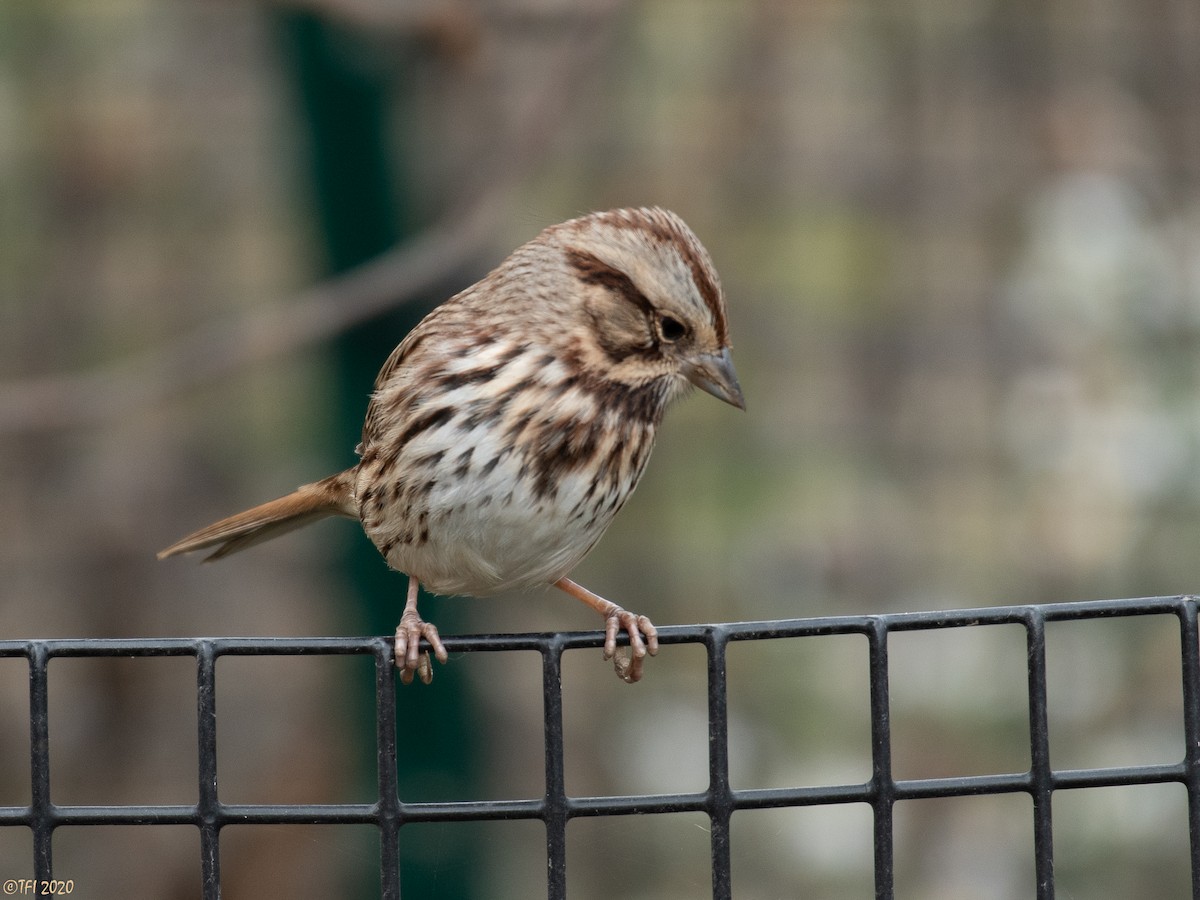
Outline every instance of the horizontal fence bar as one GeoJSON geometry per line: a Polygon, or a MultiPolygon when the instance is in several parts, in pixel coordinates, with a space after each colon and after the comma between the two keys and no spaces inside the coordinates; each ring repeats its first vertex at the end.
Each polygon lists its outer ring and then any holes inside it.
{"type": "MultiPolygon", "coordinates": [[[[672,644],[705,642],[710,634],[719,630],[731,641],[738,641],[841,634],[868,634],[881,624],[887,632],[1008,624],[1025,625],[1031,609],[1039,612],[1048,622],[1161,614],[1181,615],[1187,605],[1197,603],[1194,595],[961,609],[854,616],[838,616],[658,627],[659,643],[672,644]]],[[[35,645],[43,647],[50,657],[167,656],[197,655],[202,644],[211,644],[216,655],[299,655],[376,654],[381,642],[390,647],[391,637],[308,637],[292,638],[239,636],[182,638],[0,639],[0,658],[28,656],[35,645]]],[[[543,651],[553,640],[563,649],[590,649],[603,647],[603,631],[441,636],[449,652],[543,651]]],[[[628,635],[618,634],[618,643],[628,643],[628,635]]]]}
{"type": "MultiPolygon", "coordinates": [[[[219,804],[218,820],[221,825],[250,824],[374,824],[382,818],[378,804],[219,804]]],[[[537,799],[400,803],[396,814],[402,823],[534,819],[544,816],[544,800],[537,799]]],[[[850,784],[731,791],[732,806],[737,810],[873,802],[877,793],[870,782],[850,784]]],[[[895,800],[903,800],[1027,792],[1033,790],[1033,776],[1028,772],[901,780],[894,781],[895,800]]],[[[197,807],[184,805],[88,806],[52,805],[53,825],[162,824],[196,824],[201,816],[197,807]]],[[[707,791],[656,795],[567,796],[566,805],[568,817],[707,811],[709,804],[707,791]]],[[[1051,772],[1052,789],[1059,790],[1186,782],[1189,772],[1183,763],[1166,765],[1057,770],[1051,772]]],[[[36,815],[30,807],[0,807],[0,826],[32,824],[36,815]]]]}

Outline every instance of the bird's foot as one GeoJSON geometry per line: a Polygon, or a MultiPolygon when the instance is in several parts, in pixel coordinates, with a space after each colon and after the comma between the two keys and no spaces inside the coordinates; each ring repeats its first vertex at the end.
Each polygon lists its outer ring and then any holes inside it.
{"type": "Polygon", "coordinates": [[[634,683],[641,680],[644,660],[647,655],[654,656],[658,651],[657,629],[647,617],[629,612],[611,603],[612,609],[605,612],[605,628],[604,659],[613,661],[615,672],[625,683],[634,683]],[[621,630],[629,634],[629,648],[617,648],[616,639],[621,630]]]}
{"type": "Polygon", "coordinates": [[[628,684],[641,680],[644,660],[647,655],[656,655],[658,650],[658,638],[656,628],[646,616],[633,614],[592,592],[564,576],[554,582],[555,586],[589,606],[605,618],[604,659],[613,661],[617,675],[628,684]],[[618,654],[616,639],[621,630],[628,633],[630,644],[618,654]]]}
{"type": "Polygon", "coordinates": [[[419,645],[422,638],[426,640],[439,662],[445,664],[448,659],[448,654],[441,640],[436,626],[421,619],[415,609],[405,609],[395,632],[394,655],[395,665],[399,669],[402,683],[406,685],[412,683],[414,674],[425,684],[431,683],[433,674],[429,651],[420,651],[419,645]]]}

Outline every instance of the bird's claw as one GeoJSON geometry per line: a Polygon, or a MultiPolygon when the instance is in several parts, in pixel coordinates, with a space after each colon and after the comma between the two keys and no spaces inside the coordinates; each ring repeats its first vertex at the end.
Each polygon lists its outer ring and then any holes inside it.
{"type": "Polygon", "coordinates": [[[394,655],[395,666],[400,670],[401,682],[406,685],[411,684],[415,674],[424,685],[431,683],[433,674],[429,651],[421,651],[419,644],[422,638],[426,640],[439,662],[445,664],[448,659],[448,654],[441,640],[436,626],[423,620],[413,611],[406,610],[402,616],[395,632],[394,655]]]}
{"type": "Polygon", "coordinates": [[[604,659],[613,661],[616,674],[627,683],[634,683],[641,680],[644,660],[647,655],[654,656],[658,651],[658,637],[656,628],[646,616],[634,614],[615,606],[606,616],[604,659]],[[622,630],[629,635],[629,647],[618,650],[616,643],[617,636],[622,630]]]}

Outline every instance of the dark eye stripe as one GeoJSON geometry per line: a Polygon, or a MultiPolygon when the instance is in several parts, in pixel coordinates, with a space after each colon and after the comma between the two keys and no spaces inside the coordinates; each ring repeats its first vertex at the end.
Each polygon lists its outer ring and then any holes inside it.
{"type": "Polygon", "coordinates": [[[653,311],[652,305],[646,296],[639,291],[627,275],[604,262],[592,254],[576,248],[567,248],[565,257],[584,282],[599,285],[621,296],[648,315],[653,311]]]}

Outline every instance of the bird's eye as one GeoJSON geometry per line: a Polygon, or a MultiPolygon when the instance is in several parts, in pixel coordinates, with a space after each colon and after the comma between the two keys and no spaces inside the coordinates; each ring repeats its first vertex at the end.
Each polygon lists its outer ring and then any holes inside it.
{"type": "Polygon", "coordinates": [[[687,332],[686,326],[678,320],[670,316],[664,315],[659,319],[659,330],[663,340],[672,343],[677,341],[684,337],[687,332]]]}

